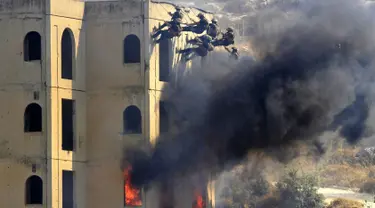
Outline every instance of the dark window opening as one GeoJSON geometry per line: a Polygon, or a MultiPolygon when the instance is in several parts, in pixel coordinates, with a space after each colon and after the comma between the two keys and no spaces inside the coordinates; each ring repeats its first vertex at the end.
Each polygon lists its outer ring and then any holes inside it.
{"type": "Polygon", "coordinates": [[[24,42],[24,61],[28,62],[37,60],[41,60],[41,37],[39,33],[34,31],[33,32],[29,32],[25,37],[24,42]]]}
{"type": "Polygon", "coordinates": [[[133,134],[138,134],[142,133],[142,120],[141,111],[135,106],[130,106],[126,108],[123,113],[123,123],[124,133],[133,134]]]}
{"type": "Polygon", "coordinates": [[[74,149],[74,126],[75,120],[74,122],[75,115],[74,117],[75,111],[75,101],[73,100],[66,99],[62,99],[62,149],[68,151],[73,151],[74,149]]]}
{"type": "Polygon", "coordinates": [[[70,29],[65,29],[62,36],[61,47],[61,58],[62,70],[61,75],[62,79],[68,79],[72,80],[73,78],[73,54],[74,56],[73,49],[73,34],[70,29]]]}
{"type": "Polygon", "coordinates": [[[42,110],[41,106],[35,103],[32,103],[27,106],[24,113],[24,132],[41,132],[42,130],[42,110]]]}
{"type": "Polygon", "coordinates": [[[63,200],[62,203],[62,207],[65,208],[73,208],[74,206],[74,173],[73,171],[69,171],[63,170],[62,173],[62,196],[63,200]]]}
{"type": "Polygon", "coordinates": [[[160,133],[167,133],[169,130],[169,117],[166,106],[166,103],[162,101],[160,101],[159,106],[159,115],[160,121],[159,126],[160,130],[159,128],[160,133]]]}
{"type": "Polygon", "coordinates": [[[171,46],[172,44],[170,40],[168,39],[164,40],[159,43],[159,81],[169,82],[169,74],[172,67],[171,54],[171,46]]]}
{"type": "Polygon", "coordinates": [[[140,42],[139,38],[135,35],[128,35],[124,40],[124,63],[140,63],[141,55],[141,49],[140,42]]]}
{"type": "Polygon", "coordinates": [[[165,182],[165,181],[161,183],[160,190],[161,195],[160,196],[159,207],[162,208],[174,208],[174,191],[173,184],[170,182],[165,182]]]}
{"type": "Polygon", "coordinates": [[[35,175],[30,177],[26,180],[26,204],[43,204],[43,182],[41,178],[35,175]]]}

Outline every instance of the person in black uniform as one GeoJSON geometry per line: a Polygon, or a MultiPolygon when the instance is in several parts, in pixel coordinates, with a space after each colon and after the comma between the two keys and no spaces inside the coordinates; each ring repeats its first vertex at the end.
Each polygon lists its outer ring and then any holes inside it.
{"type": "Polygon", "coordinates": [[[218,23],[216,19],[212,19],[211,23],[208,25],[207,34],[213,38],[214,39],[218,36],[220,32],[220,27],[219,29],[218,23]]]}
{"type": "Polygon", "coordinates": [[[158,28],[158,31],[163,29],[163,28],[175,23],[177,21],[175,20],[180,20],[179,22],[181,23],[184,16],[181,10],[181,7],[177,6],[176,7],[176,11],[174,13],[168,12],[168,13],[171,17],[171,21],[167,22],[166,22],[158,28]]]}
{"type": "Polygon", "coordinates": [[[166,30],[159,30],[155,32],[152,36],[154,39],[161,35],[159,39],[155,41],[155,43],[159,43],[164,40],[167,39],[169,39],[180,36],[182,32],[182,28],[180,24],[181,23],[181,19],[175,19],[175,20],[169,23],[167,23],[167,26],[170,27],[166,30]]]}
{"type": "Polygon", "coordinates": [[[225,47],[225,48],[230,54],[230,59],[237,60],[239,59],[239,55],[238,50],[236,47],[232,47],[232,50],[228,49],[230,48],[225,47]]]}
{"type": "Polygon", "coordinates": [[[214,43],[212,43],[214,47],[221,46],[228,46],[234,44],[234,32],[233,28],[229,27],[228,29],[227,27],[227,32],[222,35],[224,36],[220,39],[217,39],[212,42],[214,43]]]}
{"type": "Polygon", "coordinates": [[[196,16],[200,19],[199,22],[197,22],[190,24],[185,27],[183,27],[183,31],[189,31],[197,34],[201,34],[205,31],[207,30],[209,23],[208,21],[202,13],[200,13],[196,16]]]}
{"type": "Polygon", "coordinates": [[[212,52],[214,48],[212,44],[212,37],[211,37],[208,35],[204,35],[200,37],[195,39],[194,38],[194,43],[191,43],[198,47],[193,47],[185,49],[178,51],[178,52],[183,54],[186,61],[188,61],[195,57],[196,56],[205,57],[211,50],[212,52]]]}

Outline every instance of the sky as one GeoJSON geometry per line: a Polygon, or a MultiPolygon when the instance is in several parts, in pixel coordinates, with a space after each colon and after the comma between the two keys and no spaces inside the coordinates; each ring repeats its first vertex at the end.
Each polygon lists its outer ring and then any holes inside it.
{"type": "MultiPolygon", "coordinates": [[[[290,2],[301,1],[299,0],[160,0],[166,2],[172,2],[179,5],[186,6],[191,6],[203,9],[214,13],[221,14],[227,14],[230,16],[241,16],[249,13],[267,5],[273,4],[277,1],[286,1],[290,2]]],[[[109,0],[84,0],[87,1],[111,1],[109,0]]]]}

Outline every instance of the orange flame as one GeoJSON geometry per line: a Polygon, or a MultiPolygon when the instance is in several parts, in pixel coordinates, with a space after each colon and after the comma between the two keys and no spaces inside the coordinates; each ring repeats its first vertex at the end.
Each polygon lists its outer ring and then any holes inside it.
{"type": "Polygon", "coordinates": [[[193,208],[205,208],[205,204],[202,194],[198,191],[194,191],[194,193],[195,199],[193,204],[193,208]]]}
{"type": "Polygon", "coordinates": [[[128,168],[124,170],[124,174],[125,182],[124,186],[125,204],[127,206],[142,206],[141,193],[141,192],[139,189],[132,187],[129,174],[131,170],[131,167],[128,167],[128,168]]]}

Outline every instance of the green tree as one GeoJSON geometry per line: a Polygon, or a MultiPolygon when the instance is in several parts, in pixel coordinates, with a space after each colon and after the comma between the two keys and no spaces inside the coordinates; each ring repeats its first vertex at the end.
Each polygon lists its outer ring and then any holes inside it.
{"type": "Polygon", "coordinates": [[[298,175],[298,171],[292,170],[287,172],[280,182],[278,182],[273,192],[271,194],[271,185],[259,171],[256,175],[247,169],[237,172],[224,192],[223,196],[226,200],[226,204],[225,208],[307,208],[324,208],[324,200],[323,196],[317,193],[317,187],[318,183],[317,178],[312,175],[298,175]]]}
{"type": "Polygon", "coordinates": [[[258,200],[262,197],[269,193],[270,186],[267,180],[258,172],[254,173],[247,168],[245,168],[241,171],[235,173],[232,179],[229,183],[230,184],[226,189],[223,194],[223,196],[226,200],[226,208],[255,208],[258,200]]]}
{"type": "Polygon", "coordinates": [[[317,187],[318,183],[317,178],[312,175],[306,175],[298,176],[296,169],[288,172],[281,182],[277,183],[277,192],[279,200],[279,208],[307,208],[305,207],[313,208],[324,208],[324,202],[323,204],[324,197],[317,193],[317,187]]]}

